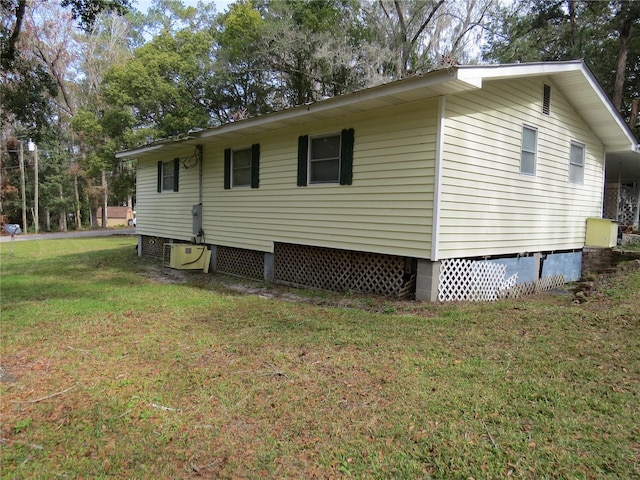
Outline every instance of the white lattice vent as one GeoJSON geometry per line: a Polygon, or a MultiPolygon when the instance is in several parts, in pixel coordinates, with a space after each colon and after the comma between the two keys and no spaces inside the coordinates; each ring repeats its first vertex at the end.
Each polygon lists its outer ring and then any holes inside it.
{"type": "Polygon", "coordinates": [[[506,279],[506,265],[491,262],[460,259],[443,260],[440,268],[439,283],[439,301],[494,301],[501,297],[505,291],[516,284],[517,274],[506,279]]]}
{"type": "Polygon", "coordinates": [[[440,301],[494,301],[501,298],[514,298],[533,293],[560,287],[564,284],[564,275],[557,275],[543,278],[536,281],[517,284],[517,273],[507,278],[506,273],[506,265],[493,262],[458,259],[443,260],[440,268],[438,297],[440,301]]]}
{"type": "Polygon", "coordinates": [[[516,285],[505,292],[504,298],[516,298],[540,292],[554,289],[562,287],[565,282],[563,274],[556,275],[542,278],[535,281],[521,283],[516,285]]]}

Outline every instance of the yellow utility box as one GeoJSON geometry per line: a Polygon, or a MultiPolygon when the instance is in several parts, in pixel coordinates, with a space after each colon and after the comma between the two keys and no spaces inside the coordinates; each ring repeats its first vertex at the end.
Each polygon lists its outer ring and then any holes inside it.
{"type": "Polygon", "coordinates": [[[210,255],[205,245],[177,244],[164,244],[163,265],[170,268],[177,269],[193,269],[204,270],[207,261],[210,260],[210,255]]]}
{"type": "Polygon", "coordinates": [[[586,237],[585,247],[599,247],[610,248],[617,245],[618,223],[615,221],[607,219],[593,218],[587,218],[586,237]]]}

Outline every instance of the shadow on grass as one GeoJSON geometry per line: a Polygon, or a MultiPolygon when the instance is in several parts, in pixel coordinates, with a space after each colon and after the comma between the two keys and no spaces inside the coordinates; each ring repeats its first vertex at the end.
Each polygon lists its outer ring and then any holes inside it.
{"type": "Polygon", "coordinates": [[[105,240],[89,239],[23,242],[12,256],[6,248],[2,248],[2,284],[3,310],[10,308],[12,304],[27,301],[40,301],[58,298],[69,299],[78,298],[98,300],[103,297],[105,292],[118,288],[143,284],[145,280],[136,274],[141,262],[136,254],[135,247],[129,240],[125,245],[113,247],[113,243],[123,243],[121,238],[105,240]],[[73,249],[74,253],[68,253],[69,249],[73,249]]]}

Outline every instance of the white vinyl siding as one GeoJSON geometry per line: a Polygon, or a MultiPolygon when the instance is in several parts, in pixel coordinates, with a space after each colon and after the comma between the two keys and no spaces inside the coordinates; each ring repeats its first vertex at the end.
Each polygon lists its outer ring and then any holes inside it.
{"type": "Polygon", "coordinates": [[[272,132],[267,136],[249,139],[261,145],[261,181],[259,191],[248,191],[243,189],[222,191],[223,151],[212,146],[205,149],[204,173],[205,177],[203,221],[207,243],[272,252],[273,242],[279,242],[428,258],[430,254],[435,146],[436,102],[430,101],[379,110],[363,114],[347,115],[309,124],[301,124],[272,132]],[[309,188],[297,188],[298,137],[303,134],[312,137],[335,134],[337,128],[354,128],[353,184],[318,183],[309,188]]]}
{"type": "Polygon", "coordinates": [[[595,135],[586,125],[557,88],[553,87],[553,105],[548,116],[541,110],[543,79],[522,79],[506,81],[486,81],[480,91],[448,97],[446,105],[445,144],[443,148],[439,250],[439,258],[469,257],[580,248],[584,246],[586,217],[600,217],[602,205],[602,188],[604,165],[604,148],[595,135]],[[536,177],[521,175],[520,170],[522,147],[522,126],[525,119],[537,125],[536,177]],[[573,139],[582,142],[585,147],[584,185],[568,183],[568,146],[573,139]]]}
{"type": "MultiPolygon", "coordinates": [[[[136,185],[137,199],[137,208],[136,213],[138,234],[186,240],[190,240],[192,235],[192,206],[198,203],[198,168],[180,168],[179,179],[179,191],[169,194],[157,193],[157,158],[138,162],[136,185]]],[[[193,146],[185,150],[172,153],[171,158],[176,157],[186,158],[193,155],[193,146]]],[[[173,161],[169,162],[173,167],[173,161]]]]}

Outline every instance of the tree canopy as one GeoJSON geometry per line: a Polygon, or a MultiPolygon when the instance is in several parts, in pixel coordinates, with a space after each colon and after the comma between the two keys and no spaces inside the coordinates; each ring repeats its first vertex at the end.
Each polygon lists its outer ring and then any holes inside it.
{"type": "Polygon", "coordinates": [[[616,107],[637,132],[637,111],[640,94],[640,2],[625,0],[514,0],[512,4],[491,0],[238,0],[219,13],[212,3],[202,2],[196,7],[186,7],[181,0],[154,0],[147,12],[133,11],[131,0],[0,0],[3,18],[0,28],[2,54],[0,84],[2,131],[0,213],[16,222],[21,210],[17,153],[28,137],[36,141],[47,161],[38,178],[43,187],[40,199],[33,196],[34,172],[31,154],[26,153],[27,211],[37,202],[63,229],[70,218],[78,228],[93,222],[98,206],[135,203],[135,166],[114,161],[117,150],[307,103],[459,63],[548,61],[584,58],[616,107]]]}

